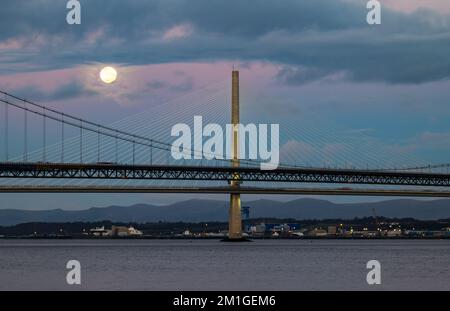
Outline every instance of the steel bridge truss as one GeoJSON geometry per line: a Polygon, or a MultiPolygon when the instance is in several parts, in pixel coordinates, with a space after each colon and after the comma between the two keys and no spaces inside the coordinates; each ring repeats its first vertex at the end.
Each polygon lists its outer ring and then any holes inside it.
{"type": "Polygon", "coordinates": [[[153,165],[127,165],[111,163],[79,164],[37,163],[0,163],[0,178],[23,178],[40,179],[45,178],[64,179],[141,180],[166,180],[229,181],[237,180],[243,182],[277,182],[300,183],[349,184],[392,185],[450,187],[450,174],[402,172],[388,171],[354,170],[330,169],[281,168],[274,170],[262,170],[258,168],[242,167],[237,168],[229,167],[185,166],[153,165]]]}

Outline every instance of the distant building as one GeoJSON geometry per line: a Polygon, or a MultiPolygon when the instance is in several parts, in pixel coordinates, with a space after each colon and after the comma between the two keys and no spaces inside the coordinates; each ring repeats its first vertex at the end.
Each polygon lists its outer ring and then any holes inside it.
{"type": "Polygon", "coordinates": [[[394,229],[392,230],[388,230],[386,234],[387,237],[397,237],[402,236],[402,232],[401,229],[394,229]]]}
{"type": "Polygon", "coordinates": [[[292,234],[292,236],[297,237],[303,237],[304,235],[304,233],[300,231],[293,231],[292,234]]]}
{"type": "Polygon", "coordinates": [[[100,227],[98,227],[90,229],[90,234],[94,236],[106,236],[110,235],[111,231],[104,228],[104,226],[100,227]]]}
{"type": "Polygon", "coordinates": [[[320,237],[327,236],[328,232],[326,230],[322,229],[320,229],[316,228],[308,232],[308,235],[311,236],[320,237]]]}
{"type": "MultiPolygon", "coordinates": [[[[224,237],[227,235],[223,232],[209,232],[204,236],[209,237],[224,237]]],[[[243,236],[248,236],[248,234],[243,233],[243,236]]]]}
{"type": "Polygon", "coordinates": [[[336,235],[337,233],[337,227],[335,226],[328,226],[328,230],[327,231],[328,235],[336,235]]]}
{"type": "Polygon", "coordinates": [[[134,228],[135,227],[130,226],[128,229],[128,235],[133,236],[139,236],[143,235],[142,231],[139,230],[134,228]]]}
{"type": "Polygon", "coordinates": [[[136,229],[131,226],[130,227],[120,226],[115,226],[113,225],[111,229],[111,236],[125,237],[126,236],[141,236],[143,233],[141,231],[136,229]]]}
{"type": "Polygon", "coordinates": [[[272,233],[278,233],[280,235],[285,235],[289,233],[291,229],[289,225],[287,224],[277,224],[279,225],[274,225],[271,230],[272,233]]]}
{"type": "Polygon", "coordinates": [[[261,223],[261,224],[253,226],[250,227],[250,234],[254,236],[264,236],[266,231],[266,225],[263,223],[261,223]]]}
{"type": "Polygon", "coordinates": [[[113,225],[111,229],[111,236],[128,236],[128,228],[124,226],[115,226],[113,225]]]}

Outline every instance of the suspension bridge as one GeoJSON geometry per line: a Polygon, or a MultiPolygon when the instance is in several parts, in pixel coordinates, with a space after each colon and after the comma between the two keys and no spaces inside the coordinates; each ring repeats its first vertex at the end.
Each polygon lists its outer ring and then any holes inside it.
{"type": "MultiPolygon", "coordinates": [[[[151,124],[145,114],[122,120],[121,124],[105,125],[27,100],[4,91],[0,91],[0,103],[4,105],[2,134],[3,146],[3,159],[0,163],[0,192],[7,193],[189,193],[222,193],[230,195],[230,223],[229,238],[234,239],[242,238],[240,203],[240,194],[360,195],[386,196],[450,197],[450,183],[449,164],[420,164],[390,168],[376,167],[343,167],[300,165],[297,158],[303,156],[295,150],[285,157],[296,161],[282,162],[276,170],[260,170],[261,161],[237,159],[238,133],[234,131],[234,143],[231,159],[198,160],[174,160],[171,156],[172,143],[157,136],[168,130],[163,127],[172,122],[164,114],[164,106],[158,106],[152,114],[157,120],[151,124]]],[[[231,124],[236,125],[240,122],[239,87],[239,71],[233,71],[231,88],[231,124]]],[[[199,105],[198,107],[204,116],[215,116],[218,110],[230,105],[199,105]]],[[[379,161],[369,145],[366,157],[379,161]]],[[[184,149],[179,151],[194,156],[199,150],[184,149]]],[[[357,150],[350,148],[349,152],[357,154],[357,150]]],[[[332,155],[337,160],[344,155],[332,155]]],[[[176,112],[172,119],[178,118],[176,112]]]]}

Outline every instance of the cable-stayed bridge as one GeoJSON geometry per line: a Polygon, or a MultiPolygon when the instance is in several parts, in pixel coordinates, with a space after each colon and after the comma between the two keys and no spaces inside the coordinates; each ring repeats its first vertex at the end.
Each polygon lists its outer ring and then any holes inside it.
{"type": "MultiPolygon", "coordinates": [[[[235,215],[230,217],[230,222],[240,219],[240,194],[302,194],[335,195],[427,196],[448,197],[450,184],[449,164],[425,164],[411,160],[407,154],[376,154],[381,150],[372,142],[357,141],[352,145],[348,136],[333,137],[332,131],[309,129],[298,130],[297,122],[286,121],[282,125],[290,137],[284,138],[280,165],[275,170],[260,170],[261,160],[238,160],[234,150],[232,159],[194,160],[175,160],[172,156],[172,145],[167,136],[171,126],[197,114],[213,122],[220,124],[229,123],[229,88],[219,88],[217,92],[207,93],[206,102],[191,98],[183,98],[183,106],[157,105],[151,110],[125,119],[113,125],[105,125],[27,100],[0,90],[0,102],[3,106],[2,139],[3,159],[0,163],[0,192],[76,192],[85,193],[114,192],[205,193],[227,193],[231,195],[231,206],[235,202],[235,215]],[[304,163],[308,156],[313,160],[332,154],[320,165],[304,163]],[[304,142],[308,140],[321,142],[323,147],[319,152],[304,142]],[[397,159],[402,165],[381,166],[397,159]],[[344,141],[339,144],[329,144],[337,140],[344,141]],[[360,159],[367,163],[363,168],[360,159]]],[[[238,73],[234,70],[231,92],[231,124],[239,124],[239,86],[238,73]]],[[[193,157],[202,151],[187,148],[179,151],[193,157]]]]}

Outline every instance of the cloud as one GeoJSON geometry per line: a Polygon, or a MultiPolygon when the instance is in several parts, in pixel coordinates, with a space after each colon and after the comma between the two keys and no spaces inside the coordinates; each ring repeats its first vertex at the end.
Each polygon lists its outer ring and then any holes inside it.
{"type": "Polygon", "coordinates": [[[150,90],[156,90],[167,89],[174,92],[187,92],[192,90],[194,86],[194,81],[193,77],[190,76],[186,76],[184,80],[178,83],[170,83],[167,81],[160,80],[156,80],[149,82],[146,84],[146,88],[150,90]]]}
{"type": "Polygon", "coordinates": [[[405,12],[412,12],[421,8],[427,8],[436,11],[441,12],[445,12],[446,14],[450,14],[450,4],[448,0],[429,0],[425,1],[421,0],[383,0],[382,4],[391,8],[405,12]]]}
{"type": "Polygon", "coordinates": [[[163,39],[169,41],[189,37],[192,33],[192,27],[189,25],[176,25],[167,30],[163,35],[163,39]]]}
{"type": "Polygon", "coordinates": [[[302,154],[311,154],[315,152],[315,147],[305,142],[294,140],[290,140],[285,143],[282,146],[280,150],[280,155],[283,156],[288,156],[288,155],[293,153],[302,154]]]}
{"type": "Polygon", "coordinates": [[[339,74],[334,73],[326,70],[327,69],[305,67],[303,66],[283,66],[276,75],[276,80],[284,84],[291,85],[300,85],[319,80],[326,81],[333,81],[337,77],[341,77],[341,79],[345,77],[345,73],[339,74]]]}
{"type": "Polygon", "coordinates": [[[12,90],[12,93],[23,98],[28,99],[35,101],[50,101],[67,99],[74,98],[81,96],[89,96],[97,94],[95,91],[87,89],[84,85],[77,81],[71,81],[71,82],[61,85],[56,88],[52,90],[45,90],[37,86],[32,86],[34,85],[18,88],[12,90]]]}
{"type": "Polygon", "coordinates": [[[159,80],[155,80],[155,81],[148,82],[146,85],[148,89],[153,90],[158,90],[164,88],[166,88],[168,86],[168,82],[159,80]]]}
{"type": "Polygon", "coordinates": [[[194,79],[191,77],[186,77],[186,78],[183,82],[176,84],[174,84],[170,86],[170,90],[177,92],[187,92],[192,90],[194,85],[194,79]]]}
{"type": "Polygon", "coordinates": [[[450,149],[450,132],[434,132],[426,131],[422,133],[415,139],[416,143],[423,147],[442,149],[450,149]]]}
{"type": "Polygon", "coordinates": [[[110,0],[106,9],[104,3],[99,1],[86,1],[82,3],[83,13],[82,24],[78,26],[66,25],[64,14],[66,10],[63,1],[42,0],[38,1],[19,1],[7,0],[2,2],[2,10],[0,14],[0,46],[7,47],[8,54],[0,57],[0,73],[67,68],[93,62],[120,63],[126,66],[176,62],[232,61],[266,61],[282,65],[283,69],[279,74],[281,81],[290,84],[301,84],[346,73],[341,78],[359,82],[369,81],[396,84],[414,84],[450,78],[450,17],[434,11],[420,10],[408,13],[383,9],[382,26],[368,26],[365,21],[366,9],[363,2],[317,0],[313,1],[286,0],[282,1],[240,1],[210,0],[144,1],[132,0],[128,1],[110,0]],[[14,42],[21,42],[24,46],[11,52],[14,42]]]}

